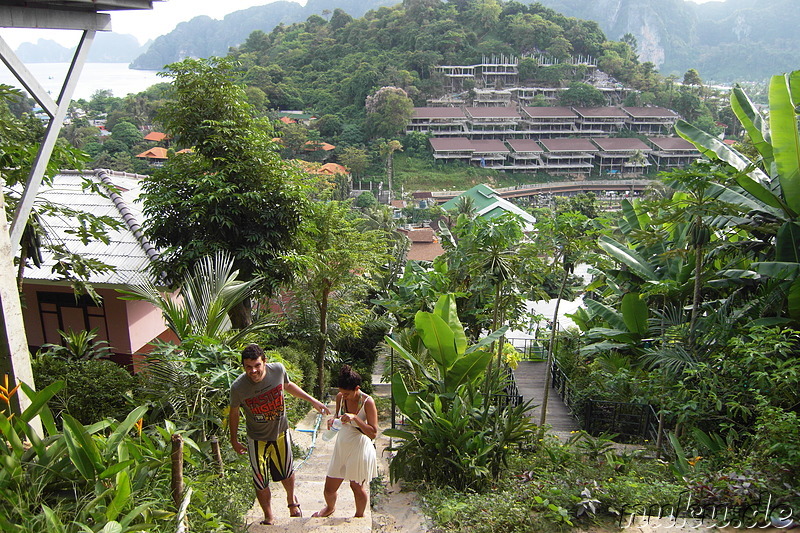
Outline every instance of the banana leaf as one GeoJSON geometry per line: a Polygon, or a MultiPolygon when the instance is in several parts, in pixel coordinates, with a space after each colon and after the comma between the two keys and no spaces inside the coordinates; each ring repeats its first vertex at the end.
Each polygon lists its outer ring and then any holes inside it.
{"type": "Polygon", "coordinates": [[[609,254],[614,259],[626,265],[639,276],[646,280],[656,280],[658,277],[653,269],[639,253],[632,249],[614,240],[607,236],[601,236],[598,242],[599,246],[609,254]]]}
{"type": "Polygon", "coordinates": [[[433,359],[442,371],[451,365],[459,355],[457,351],[455,337],[448,323],[438,315],[431,313],[420,311],[415,314],[415,325],[418,332],[433,359]]]}
{"type": "Polygon", "coordinates": [[[768,140],[769,132],[768,125],[763,119],[760,113],[741,87],[737,84],[734,88],[731,94],[731,108],[743,127],[744,127],[754,146],[764,160],[768,166],[773,159],[773,153],[772,146],[768,140]]]}
{"type": "Polygon", "coordinates": [[[648,328],[648,308],[645,302],[638,293],[628,293],[622,298],[621,307],[622,317],[629,331],[640,336],[646,335],[648,328]]]}
{"type": "Polygon", "coordinates": [[[627,329],[623,318],[616,310],[602,303],[595,300],[586,300],[585,303],[587,309],[593,317],[598,316],[610,325],[613,329],[623,330],[627,329]]]}
{"type": "Polygon", "coordinates": [[[722,160],[741,172],[746,172],[755,180],[763,184],[768,184],[770,181],[768,176],[761,170],[753,167],[751,161],[736,150],[724,143],[718,138],[680,119],[675,126],[675,130],[681,137],[690,142],[705,156],[712,160],[722,160]]]}
{"type": "Polygon", "coordinates": [[[800,92],[800,70],[787,75],[772,76],[769,91],[770,113],[770,130],[773,153],[779,177],[784,200],[794,214],[800,213],[800,138],[797,125],[796,101],[794,97],[800,92]]]}
{"type": "Polygon", "coordinates": [[[457,312],[456,300],[454,294],[446,294],[439,297],[434,308],[434,313],[440,317],[450,328],[452,332],[456,350],[457,353],[464,353],[467,345],[467,340],[464,328],[458,317],[457,312]]]}

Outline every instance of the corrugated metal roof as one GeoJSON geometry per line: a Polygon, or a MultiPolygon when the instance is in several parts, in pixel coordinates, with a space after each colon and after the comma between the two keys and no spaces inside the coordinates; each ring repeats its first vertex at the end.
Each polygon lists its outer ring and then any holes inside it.
{"type": "Polygon", "coordinates": [[[459,151],[470,152],[474,151],[474,147],[471,140],[470,140],[465,137],[453,137],[451,138],[430,138],[429,142],[435,151],[459,151]]]}
{"type": "Polygon", "coordinates": [[[680,137],[647,137],[648,141],[652,143],[660,150],[682,150],[680,151],[689,150],[697,151],[696,147],[688,141],[680,137]]]}
{"type": "Polygon", "coordinates": [[[460,108],[454,107],[415,107],[413,110],[413,114],[412,118],[451,118],[458,119],[456,118],[464,119],[465,117],[464,111],[460,108]]]}
{"type": "Polygon", "coordinates": [[[571,108],[560,106],[553,107],[539,106],[525,106],[521,109],[532,118],[575,118],[577,115],[571,108]]]}
{"type": "Polygon", "coordinates": [[[672,118],[677,118],[677,113],[672,110],[666,108],[655,106],[650,107],[623,107],[624,111],[634,117],[646,117],[651,118],[655,117],[672,118]]]}
{"type": "Polygon", "coordinates": [[[510,118],[520,118],[520,115],[514,107],[469,107],[464,109],[464,110],[468,117],[486,119],[499,118],[503,119],[510,118]]]}
{"type": "MultiPolygon", "coordinates": [[[[43,221],[52,237],[61,242],[73,253],[101,261],[113,267],[116,271],[91,275],[89,282],[95,285],[127,285],[136,282],[157,255],[156,251],[139,230],[142,220],[141,205],[136,202],[140,191],[139,180],[141,176],[100,170],[83,172],[63,172],[54,177],[52,185],[43,184],[37,196],[37,202],[48,201],[91,214],[111,217],[122,223],[121,229],[107,232],[109,244],[93,240],[85,244],[67,231],[79,225],[76,220],[63,218],[53,215],[42,215],[43,221]],[[82,184],[87,178],[101,185],[100,190],[107,191],[102,182],[110,182],[118,188],[118,192],[103,194],[83,190],[82,184]]],[[[52,254],[44,252],[42,268],[27,267],[23,276],[28,280],[49,281],[64,281],[51,270],[56,261],[52,254]]]]}
{"type": "Polygon", "coordinates": [[[529,139],[509,139],[507,142],[512,149],[516,152],[542,152],[543,150],[536,141],[529,139]]]}
{"type": "Polygon", "coordinates": [[[501,139],[489,139],[479,140],[472,140],[472,144],[476,152],[485,153],[483,152],[503,153],[507,153],[510,151],[503,142],[501,139]]]}
{"type": "Polygon", "coordinates": [[[591,139],[602,151],[620,151],[639,150],[645,152],[653,150],[638,138],[620,138],[600,137],[591,139]]]}
{"type": "Polygon", "coordinates": [[[583,138],[560,138],[558,139],[540,139],[539,142],[548,152],[553,152],[562,151],[573,152],[577,151],[582,152],[595,152],[599,150],[589,139],[583,138]]]}
{"type": "Polygon", "coordinates": [[[577,114],[583,117],[604,118],[624,118],[628,115],[622,110],[615,107],[575,107],[574,110],[577,114]]]}

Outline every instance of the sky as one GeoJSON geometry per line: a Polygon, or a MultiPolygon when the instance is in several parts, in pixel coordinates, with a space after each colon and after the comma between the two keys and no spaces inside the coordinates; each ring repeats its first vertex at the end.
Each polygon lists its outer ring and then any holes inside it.
{"type": "MultiPolygon", "coordinates": [[[[129,10],[111,14],[112,30],[116,33],[134,35],[143,44],[149,40],[170,32],[178,23],[186,21],[200,15],[206,15],[216,19],[222,19],[226,14],[253,6],[268,4],[275,0],[167,0],[153,2],[153,10],[129,10]]],[[[35,42],[39,39],[50,39],[68,47],[75,47],[80,37],[80,32],[72,30],[44,30],[0,28],[0,35],[15,51],[22,42],[35,42]]],[[[715,0],[688,0],[697,3],[702,3],[715,0]]],[[[307,0],[292,0],[304,6],[307,0]]]]}
{"type": "MultiPolygon", "coordinates": [[[[166,0],[162,1],[153,1],[153,10],[129,10],[111,13],[112,32],[133,35],[143,44],[149,40],[170,32],[178,23],[186,21],[200,15],[206,15],[216,19],[222,19],[226,14],[254,6],[272,3],[276,0],[166,0]]],[[[35,42],[39,39],[49,39],[70,47],[76,46],[81,32],[73,30],[47,30],[0,28],[0,35],[15,51],[22,42],[35,42]]],[[[305,6],[306,0],[288,0],[305,6]]]]}

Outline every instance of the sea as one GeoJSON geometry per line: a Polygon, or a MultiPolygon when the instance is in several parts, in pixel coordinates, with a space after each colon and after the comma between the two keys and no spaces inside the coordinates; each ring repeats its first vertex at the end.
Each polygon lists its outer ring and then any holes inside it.
{"type": "MultiPolygon", "coordinates": [[[[110,90],[115,97],[124,97],[131,93],[136,94],[157,83],[169,81],[171,79],[159,77],[157,71],[143,70],[136,70],[128,68],[128,63],[86,63],[83,68],[74,94],[73,99],[89,99],[96,92],[102,90],[110,90]]],[[[68,63],[26,63],[25,65],[35,78],[55,100],[61,91],[69,65],[68,63]]],[[[22,85],[5,65],[0,62],[0,83],[23,89],[22,85]]]]}

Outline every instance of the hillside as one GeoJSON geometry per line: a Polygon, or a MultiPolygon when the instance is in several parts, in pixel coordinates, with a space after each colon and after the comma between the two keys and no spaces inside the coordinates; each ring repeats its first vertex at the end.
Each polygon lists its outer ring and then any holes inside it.
{"type": "MultiPolygon", "coordinates": [[[[619,40],[626,34],[632,34],[637,42],[637,51],[641,62],[652,62],[663,75],[681,76],[691,68],[697,68],[704,80],[722,82],[765,79],[774,73],[793,70],[796,66],[794,59],[800,51],[800,42],[793,36],[800,17],[793,0],[730,0],[698,4],[685,0],[539,0],[540,4],[568,16],[596,22],[610,40],[619,40]]],[[[155,40],[148,50],[133,61],[132,68],[159,69],[165,64],[188,57],[224,56],[230,47],[241,45],[252,31],[260,30],[268,33],[279,24],[289,25],[339,8],[357,18],[372,9],[397,4],[397,0],[309,0],[305,7],[293,2],[283,1],[231,13],[222,20],[199,17],[178,25],[175,30],[155,40]]],[[[436,0],[406,0],[406,6],[443,4],[436,0]]],[[[468,0],[449,1],[453,7],[471,4],[468,0]]],[[[521,0],[523,4],[532,4],[534,0],[521,0]]]]}
{"type": "MultiPolygon", "coordinates": [[[[417,105],[425,105],[426,99],[442,96],[446,93],[441,75],[434,70],[437,65],[472,65],[492,56],[521,57],[535,53],[558,64],[542,67],[535,59],[525,59],[520,66],[519,78],[553,86],[566,86],[573,81],[583,81],[589,67],[573,67],[567,63],[575,56],[592,57],[601,69],[618,80],[641,90],[652,90],[656,84],[651,70],[637,62],[628,45],[621,42],[609,42],[596,23],[566,17],[539,4],[525,5],[514,2],[493,5],[492,9],[484,9],[484,3],[443,3],[427,0],[407,1],[403,4],[371,11],[361,18],[354,18],[339,9],[334,10],[329,20],[314,15],[302,23],[278,27],[269,33],[255,32],[232,54],[240,66],[244,83],[264,92],[271,109],[310,109],[319,114],[333,114],[354,119],[363,118],[365,97],[382,86],[393,86],[403,88],[417,105]]],[[[462,90],[472,88],[464,84],[462,90]]]]}
{"type": "Polygon", "coordinates": [[[131,62],[131,69],[159,70],[166,64],[188,57],[205,57],[226,55],[230,47],[240,45],[255,30],[269,31],[281,24],[288,25],[305,20],[312,15],[320,15],[338,8],[355,17],[359,17],[371,9],[394,4],[396,0],[309,0],[304,7],[295,2],[282,0],[266,5],[253,7],[231,13],[219,21],[206,16],[199,16],[177,25],[175,29],[168,34],[158,37],[146,51],[131,62]]]}

